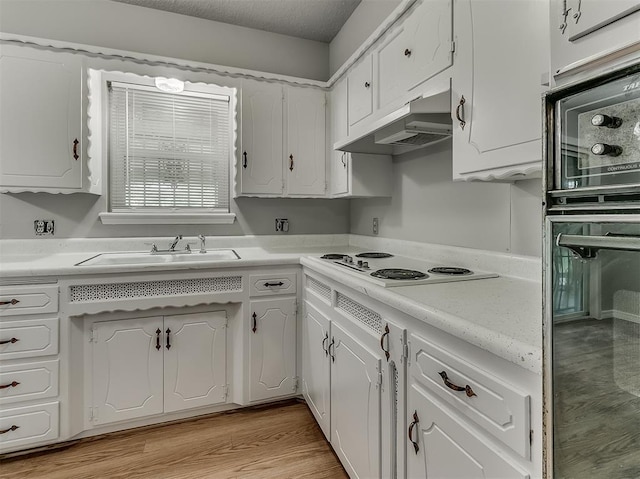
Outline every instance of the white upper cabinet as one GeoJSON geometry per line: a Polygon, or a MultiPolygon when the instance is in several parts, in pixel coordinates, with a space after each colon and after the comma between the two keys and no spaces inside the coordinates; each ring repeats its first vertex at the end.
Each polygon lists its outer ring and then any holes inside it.
{"type": "Polygon", "coordinates": [[[458,0],[455,9],[456,41],[456,54],[452,83],[453,135],[453,179],[519,179],[526,175],[538,174],[541,170],[541,95],[546,88],[540,79],[548,70],[548,40],[547,3],[539,0],[490,0],[479,2],[471,0],[458,0]]]}
{"type": "Polygon", "coordinates": [[[348,120],[349,126],[353,126],[373,113],[373,92],[372,77],[373,73],[372,66],[372,55],[366,55],[349,73],[347,77],[348,103],[348,120]]]}
{"type": "MultiPolygon", "coordinates": [[[[591,0],[551,0],[550,17],[551,52],[551,66],[553,74],[569,74],[566,78],[571,78],[571,73],[585,69],[587,74],[594,69],[589,61],[629,47],[630,52],[634,50],[636,57],[640,38],[640,2],[636,0],[619,0],[613,1],[591,0]]],[[[558,83],[566,81],[563,77],[558,83]]]]}
{"type": "Polygon", "coordinates": [[[240,151],[240,194],[265,194],[282,195],[283,185],[283,85],[249,80],[242,80],[242,143],[240,151]]]}
{"type": "Polygon", "coordinates": [[[347,137],[348,132],[347,101],[347,80],[343,79],[336,83],[330,95],[331,129],[331,137],[329,141],[329,154],[331,158],[331,185],[330,192],[332,196],[341,195],[346,195],[348,192],[348,153],[333,149],[333,143],[347,137]]]}
{"type": "Polygon", "coordinates": [[[402,101],[407,92],[452,65],[452,0],[426,0],[419,3],[408,13],[408,17],[386,36],[374,53],[377,63],[377,75],[378,109],[402,101]]]}
{"type": "Polygon", "coordinates": [[[0,111],[0,191],[18,192],[23,191],[61,193],[70,193],[81,191],[83,184],[84,141],[83,124],[83,70],[82,57],[71,54],[42,51],[27,47],[2,44],[0,48],[0,100],[2,104],[0,111]]]}
{"type": "Polygon", "coordinates": [[[317,89],[286,87],[287,113],[287,137],[285,186],[286,196],[324,196],[326,189],[326,145],[325,118],[326,100],[324,91],[317,89]]]}

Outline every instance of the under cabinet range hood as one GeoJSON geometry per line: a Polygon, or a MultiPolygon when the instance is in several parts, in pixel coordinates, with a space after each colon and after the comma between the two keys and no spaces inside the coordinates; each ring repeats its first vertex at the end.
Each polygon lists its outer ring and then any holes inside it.
{"type": "Polygon", "coordinates": [[[451,100],[451,90],[447,88],[430,95],[421,96],[407,103],[398,109],[374,121],[353,126],[348,137],[334,144],[334,149],[356,153],[399,154],[440,142],[450,137],[452,133],[452,122],[450,110],[451,100]]]}

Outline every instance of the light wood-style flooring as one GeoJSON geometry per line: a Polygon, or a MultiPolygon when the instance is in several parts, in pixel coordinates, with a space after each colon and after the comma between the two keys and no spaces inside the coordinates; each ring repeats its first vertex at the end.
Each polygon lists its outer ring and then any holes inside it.
{"type": "Polygon", "coordinates": [[[140,479],[144,478],[163,479],[223,479],[348,478],[306,405],[299,402],[290,402],[258,409],[252,408],[169,425],[124,432],[93,440],[86,440],[63,450],[47,452],[29,457],[8,459],[0,462],[0,478],[5,479],[109,479],[113,478],[140,479]]]}
{"type": "Polygon", "coordinates": [[[640,374],[639,352],[637,342],[640,325],[625,321],[619,324],[613,319],[598,320],[586,319],[561,324],[554,326],[554,400],[555,406],[554,417],[555,429],[554,466],[556,479],[640,479],[640,397],[623,384],[633,381],[633,375],[640,374]],[[621,364],[620,359],[626,360],[627,364],[621,364]]]}

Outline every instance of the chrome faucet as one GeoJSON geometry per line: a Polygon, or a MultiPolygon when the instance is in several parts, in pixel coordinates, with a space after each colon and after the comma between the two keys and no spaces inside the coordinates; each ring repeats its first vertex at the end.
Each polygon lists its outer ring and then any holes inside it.
{"type": "Polygon", "coordinates": [[[169,251],[174,252],[176,247],[178,243],[183,237],[182,235],[178,235],[170,245],[169,247],[169,251]]]}
{"type": "Polygon", "coordinates": [[[198,235],[198,239],[200,240],[200,253],[206,253],[205,245],[206,241],[206,239],[204,235],[198,235]]]}

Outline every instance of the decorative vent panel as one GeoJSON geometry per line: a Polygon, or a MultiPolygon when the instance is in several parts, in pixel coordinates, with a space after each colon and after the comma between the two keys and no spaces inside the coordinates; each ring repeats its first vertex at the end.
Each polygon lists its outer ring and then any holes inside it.
{"type": "Polygon", "coordinates": [[[382,333],[382,319],[379,314],[363,306],[342,294],[338,293],[337,298],[337,308],[342,310],[377,333],[382,333]]]}
{"type": "Polygon", "coordinates": [[[242,276],[237,276],[191,279],[179,280],[168,280],[106,284],[78,285],[70,287],[70,301],[78,303],[108,300],[142,298],[222,292],[241,291],[242,287],[242,276]]]}
{"type": "Polygon", "coordinates": [[[331,299],[331,288],[315,279],[307,276],[307,288],[322,298],[326,299],[327,303],[330,303],[331,299]]]}

